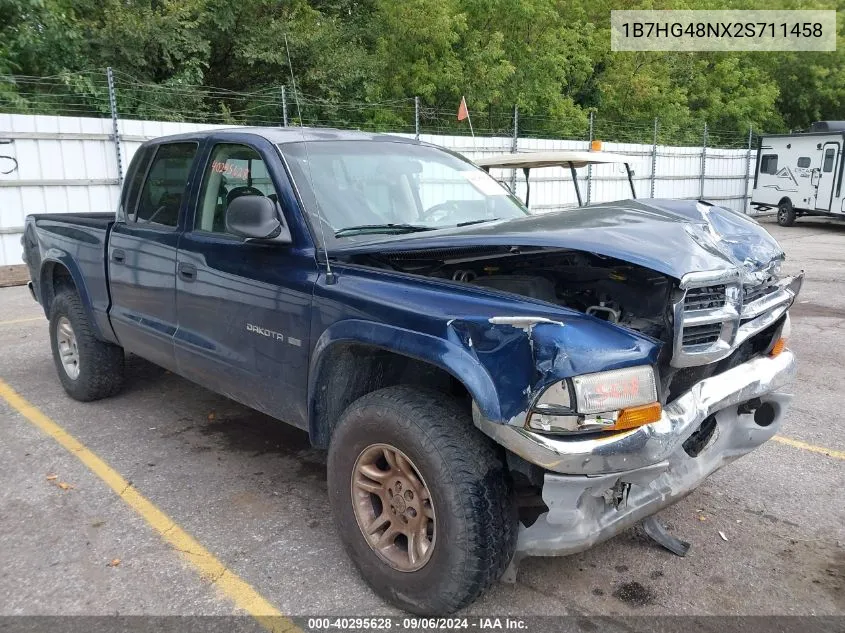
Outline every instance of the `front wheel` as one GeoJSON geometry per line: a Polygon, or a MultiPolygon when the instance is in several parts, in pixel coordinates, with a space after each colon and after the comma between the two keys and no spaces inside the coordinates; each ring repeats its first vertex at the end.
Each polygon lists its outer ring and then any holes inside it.
{"type": "Polygon", "coordinates": [[[124,370],[124,353],[121,347],[99,340],[94,333],[78,293],[73,288],[66,288],[59,291],[51,303],[49,327],[52,351],[59,378],[66,392],[77,401],[90,401],[99,399],[115,394],[122,387],[124,370]]]}
{"type": "Polygon", "coordinates": [[[421,615],[449,614],[471,603],[503,573],[515,550],[517,530],[517,517],[508,474],[492,441],[476,430],[460,405],[442,394],[398,385],[365,395],[346,409],[332,437],[328,462],[329,499],[342,541],[361,574],[379,595],[400,608],[421,615]]]}

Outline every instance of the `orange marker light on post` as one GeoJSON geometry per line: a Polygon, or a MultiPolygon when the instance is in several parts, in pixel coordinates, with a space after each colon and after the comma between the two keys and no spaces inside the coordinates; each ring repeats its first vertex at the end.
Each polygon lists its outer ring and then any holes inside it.
{"type": "Polygon", "coordinates": [[[590,146],[590,150],[593,151],[602,151],[602,149],[603,145],[601,140],[592,140],[590,146]]]}

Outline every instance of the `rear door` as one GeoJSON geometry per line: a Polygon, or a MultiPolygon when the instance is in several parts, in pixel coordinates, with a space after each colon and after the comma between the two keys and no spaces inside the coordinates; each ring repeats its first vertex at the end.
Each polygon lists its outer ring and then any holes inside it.
{"type": "Polygon", "coordinates": [[[142,148],[143,155],[136,158],[128,176],[120,212],[109,239],[108,264],[111,298],[110,321],[120,344],[128,350],[166,368],[175,369],[173,338],[176,328],[176,255],[179,236],[179,219],[187,205],[191,171],[199,146],[199,141],[178,141],[158,144],[142,148]]]}
{"type": "Polygon", "coordinates": [[[305,427],[311,301],[317,270],[313,247],[291,223],[295,201],[275,146],[257,136],[228,134],[210,141],[198,174],[199,190],[195,212],[179,243],[176,286],[178,327],[175,340],[179,373],[251,407],[298,426],[305,427]],[[292,229],[293,245],[251,243],[226,231],[225,210],[235,197],[266,196],[276,202],[281,219],[292,229]]]}
{"type": "Polygon", "coordinates": [[[830,211],[838,165],[841,158],[841,148],[839,142],[828,142],[823,145],[822,152],[822,163],[816,198],[816,209],[826,211],[830,211]]]}

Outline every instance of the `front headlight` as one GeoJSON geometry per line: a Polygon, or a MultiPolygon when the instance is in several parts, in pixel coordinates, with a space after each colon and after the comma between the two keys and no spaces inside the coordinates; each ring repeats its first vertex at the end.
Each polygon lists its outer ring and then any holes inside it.
{"type": "Polygon", "coordinates": [[[655,402],[657,398],[656,383],[653,368],[649,366],[636,367],[584,375],[573,379],[578,411],[586,414],[613,411],[655,402]]]}
{"type": "Polygon", "coordinates": [[[528,427],[535,431],[564,434],[626,429],[633,428],[659,420],[663,411],[657,399],[656,378],[652,366],[635,367],[578,376],[571,379],[571,385],[566,381],[554,383],[545,390],[534,404],[528,418],[528,427]]]}

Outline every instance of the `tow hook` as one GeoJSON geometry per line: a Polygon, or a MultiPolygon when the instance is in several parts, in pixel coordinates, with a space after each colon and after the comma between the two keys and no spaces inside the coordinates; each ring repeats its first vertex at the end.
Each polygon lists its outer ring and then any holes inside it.
{"type": "Polygon", "coordinates": [[[767,427],[774,421],[776,414],[774,406],[770,402],[763,403],[760,398],[754,398],[738,406],[737,411],[738,415],[744,415],[753,414],[755,423],[762,427],[767,427]]]}
{"type": "Polygon", "coordinates": [[[761,398],[755,398],[739,405],[737,411],[738,414],[741,415],[753,414],[762,404],[761,398]]]}

